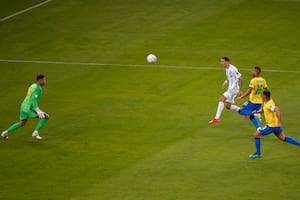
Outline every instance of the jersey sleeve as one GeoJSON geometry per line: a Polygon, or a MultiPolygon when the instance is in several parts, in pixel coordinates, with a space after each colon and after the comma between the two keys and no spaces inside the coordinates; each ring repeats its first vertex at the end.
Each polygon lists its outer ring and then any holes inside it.
{"type": "Polygon", "coordinates": [[[264,81],[264,85],[263,86],[265,90],[268,86],[266,81],[264,81]]]}
{"type": "Polygon", "coordinates": [[[274,112],[275,110],[275,105],[270,105],[270,108],[269,108],[271,112],[274,112]]]}
{"type": "Polygon", "coordinates": [[[249,88],[252,88],[252,90],[255,86],[255,81],[252,79],[249,84],[249,88]]]}
{"type": "Polygon", "coordinates": [[[242,75],[235,67],[234,71],[234,75],[235,73],[236,78],[240,78],[242,75]]]}
{"type": "Polygon", "coordinates": [[[268,105],[268,109],[272,112],[275,112],[275,107],[276,109],[275,103],[273,101],[269,103],[271,104],[268,105]]]}

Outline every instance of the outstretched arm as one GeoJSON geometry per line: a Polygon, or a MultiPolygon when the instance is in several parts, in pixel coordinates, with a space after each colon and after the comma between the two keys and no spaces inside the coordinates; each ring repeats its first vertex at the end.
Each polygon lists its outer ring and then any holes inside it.
{"type": "Polygon", "coordinates": [[[278,126],[281,127],[281,113],[280,109],[276,106],[275,105],[274,112],[275,112],[278,119],[278,126]]]}
{"type": "Polygon", "coordinates": [[[228,82],[227,78],[222,84],[222,90],[224,90],[228,82]]]}
{"type": "Polygon", "coordinates": [[[247,89],[246,93],[243,94],[236,99],[236,101],[238,101],[245,97],[249,96],[252,91],[252,88],[248,88],[248,91],[247,89]]]}
{"type": "Polygon", "coordinates": [[[240,76],[239,80],[239,84],[240,92],[242,90],[243,82],[242,76],[240,76]]]}
{"type": "Polygon", "coordinates": [[[263,107],[262,109],[261,107],[258,111],[254,110],[253,112],[254,114],[257,113],[264,113],[263,107]]]}

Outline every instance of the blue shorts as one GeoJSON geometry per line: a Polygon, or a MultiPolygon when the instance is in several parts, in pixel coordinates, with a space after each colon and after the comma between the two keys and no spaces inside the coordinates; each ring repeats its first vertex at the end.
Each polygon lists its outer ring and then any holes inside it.
{"type": "Polygon", "coordinates": [[[261,108],[262,104],[255,104],[250,101],[248,101],[248,102],[242,105],[243,110],[252,111],[259,111],[261,108]]]}
{"type": "Polygon", "coordinates": [[[272,127],[267,126],[263,127],[264,128],[258,130],[263,136],[273,133],[276,135],[280,135],[283,131],[284,130],[280,127],[272,127]]]}

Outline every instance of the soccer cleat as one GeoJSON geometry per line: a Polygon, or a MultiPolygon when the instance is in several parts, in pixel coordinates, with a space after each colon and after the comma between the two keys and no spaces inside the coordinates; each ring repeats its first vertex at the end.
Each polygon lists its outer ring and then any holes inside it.
{"type": "Polygon", "coordinates": [[[249,158],[253,159],[260,158],[261,158],[261,155],[256,153],[249,155],[249,158]]]}
{"type": "Polygon", "coordinates": [[[216,118],[214,118],[208,122],[210,123],[208,124],[215,124],[221,122],[221,120],[216,118]]]}
{"type": "Polygon", "coordinates": [[[1,137],[4,139],[8,139],[8,134],[5,130],[3,133],[2,131],[1,137]]]}
{"type": "Polygon", "coordinates": [[[42,140],[42,138],[37,131],[34,131],[32,135],[32,137],[38,140],[42,140]]]}

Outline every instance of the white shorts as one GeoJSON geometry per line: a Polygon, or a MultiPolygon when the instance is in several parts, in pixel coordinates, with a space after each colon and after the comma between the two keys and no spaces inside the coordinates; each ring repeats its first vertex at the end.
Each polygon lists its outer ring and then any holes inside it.
{"type": "Polygon", "coordinates": [[[237,95],[239,91],[240,90],[229,90],[231,91],[227,90],[223,95],[226,99],[226,102],[230,103],[234,103],[234,100],[237,95]]]}

